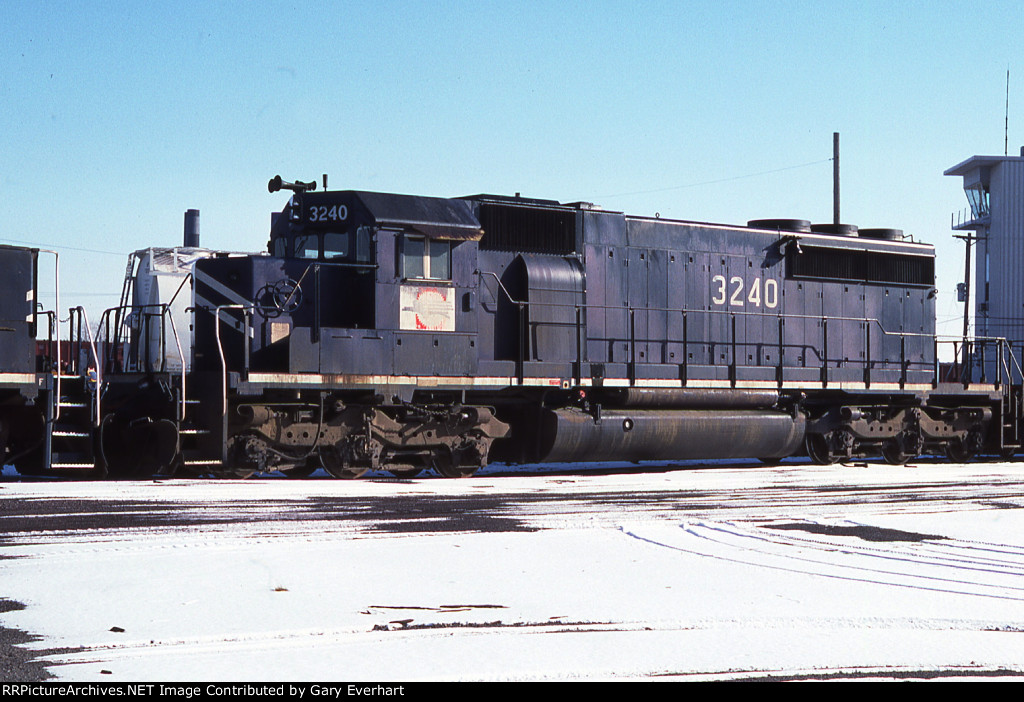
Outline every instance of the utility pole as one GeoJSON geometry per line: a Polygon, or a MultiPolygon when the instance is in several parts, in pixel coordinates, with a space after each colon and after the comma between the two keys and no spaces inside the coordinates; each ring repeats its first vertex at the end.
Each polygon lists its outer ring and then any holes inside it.
{"type": "Polygon", "coordinates": [[[963,330],[963,338],[966,349],[969,329],[970,298],[971,280],[971,252],[972,238],[970,232],[964,238],[966,247],[965,264],[965,284],[963,330]]]}

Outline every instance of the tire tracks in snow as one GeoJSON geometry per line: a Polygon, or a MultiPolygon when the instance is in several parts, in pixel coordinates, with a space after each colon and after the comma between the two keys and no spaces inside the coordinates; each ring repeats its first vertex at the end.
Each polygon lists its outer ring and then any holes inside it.
{"type": "Polygon", "coordinates": [[[727,522],[698,521],[681,523],[676,533],[659,528],[656,536],[642,527],[621,529],[627,536],[667,549],[722,561],[828,578],[946,593],[1024,602],[1024,547],[1007,544],[967,541],[931,535],[891,531],[889,541],[867,540],[857,534],[887,531],[850,521],[827,523],[788,520],[746,524],[727,522]]]}

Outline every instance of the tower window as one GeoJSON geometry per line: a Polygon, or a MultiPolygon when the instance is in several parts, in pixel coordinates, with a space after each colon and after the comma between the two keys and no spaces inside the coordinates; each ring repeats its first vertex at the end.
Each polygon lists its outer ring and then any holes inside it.
{"type": "Polygon", "coordinates": [[[965,188],[965,193],[969,202],[973,218],[978,219],[989,215],[989,192],[983,185],[979,184],[965,188]]]}

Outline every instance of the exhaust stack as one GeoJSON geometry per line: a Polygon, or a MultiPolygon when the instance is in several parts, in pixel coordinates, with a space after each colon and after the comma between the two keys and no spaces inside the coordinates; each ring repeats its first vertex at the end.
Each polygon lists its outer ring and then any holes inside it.
{"type": "Polygon", "coordinates": [[[199,219],[200,213],[198,209],[188,209],[184,215],[184,230],[183,247],[200,248],[200,234],[199,219]]]}

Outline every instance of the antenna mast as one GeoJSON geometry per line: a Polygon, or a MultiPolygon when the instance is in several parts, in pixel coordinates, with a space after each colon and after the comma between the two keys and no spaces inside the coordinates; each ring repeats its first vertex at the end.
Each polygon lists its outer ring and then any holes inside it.
{"type": "Polygon", "coordinates": [[[840,220],[840,187],[839,183],[840,175],[839,152],[839,133],[834,131],[833,138],[833,223],[838,227],[840,220]]]}
{"type": "Polygon", "coordinates": [[[1006,77],[1006,105],[1005,110],[1004,133],[1004,156],[1008,156],[1008,107],[1009,85],[1009,79],[1010,71],[1008,65],[1006,77]]]}

